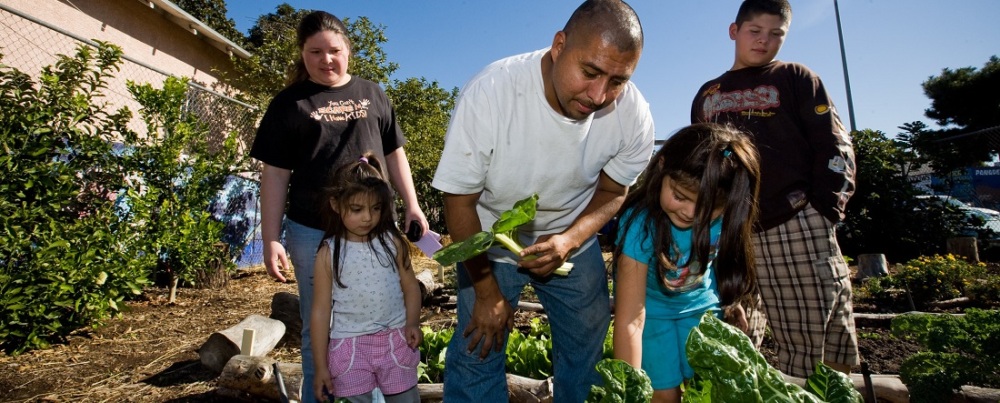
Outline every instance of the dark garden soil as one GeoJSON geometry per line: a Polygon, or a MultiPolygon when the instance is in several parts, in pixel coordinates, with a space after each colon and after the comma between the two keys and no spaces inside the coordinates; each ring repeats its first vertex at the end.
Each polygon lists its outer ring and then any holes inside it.
{"type": "MultiPolygon", "coordinates": [[[[241,271],[231,279],[226,287],[218,289],[179,289],[176,304],[167,303],[168,290],[164,288],[148,288],[139,300],[128,303],[124,315],[97,329],[81,329],[70,336],[65,343],[15,356],[0,355],[0,402],[110,402],[131,401],[180,402],[233,401],[233,396],[220,394],[216,387],[216,374],[201,365],[196,351],[213,332],[229,328],[252,314],[269,315],[272,295],[281,291],[296,293],[295,283],[278,283],[269,278],[263,267],[241,271]]],[[[886,328],[862,327],[858,329],[862,356],[873,374],[896,374],[902,360],[917,351],[917,346],[891,336],[886,328]]],[[[424,307],[424,324],[437,328],[454,326],[454,310],[436,306],[424,307]]],[[[282,362],[299,362],[299,347],[285,345],[273,350],[268,356],[282,362]]],[[[772,343],[766,342],[762,349],[774,366],[775,359],[772,343]]],[[[415,259],[419,270],[437,265],[421,256],[415,259]]],[[[523,324],[535,314],[518,313],[518,322],[523,324]]]]}

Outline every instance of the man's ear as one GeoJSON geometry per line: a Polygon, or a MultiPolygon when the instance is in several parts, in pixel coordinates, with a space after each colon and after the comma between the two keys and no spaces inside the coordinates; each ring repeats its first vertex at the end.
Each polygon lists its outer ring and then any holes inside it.
{"type": "Polygon", "coordinates": [[[729,31],[729,36],[731,40],[735,40],[739,29],[739,27],[735,22],[730,24],[729,31]]]}
{"type": "Polygon", "coordinates": [[[567,37],[565,31],[558,31],[554,36],[550,50],[551,57],[553,62],[558,58],[565,46],[567,37]]]}

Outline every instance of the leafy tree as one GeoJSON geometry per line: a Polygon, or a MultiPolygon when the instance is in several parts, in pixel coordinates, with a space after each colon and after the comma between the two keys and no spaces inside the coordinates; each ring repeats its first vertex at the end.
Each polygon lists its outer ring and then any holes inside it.
{"type": "Polygon", "coordinates": [[[940,126],[958,126],[967,130],[977,130],[1000,125],[1000,87],[1000,58],[992,56],[982,69],[967,67],[952,70],[945,68],[939,76],[931,77],[923,83],[924,92],[932,101],[931,107],[925,113],[927,117],[935,119],[940,126]]]}
{"type": "Polygon", "coordinates": [[[178,283],[194,284],[197,273],[207,271],[206,262],[223,261],[229,264],[221,269],[231,268],[232,264],[215,245],[222,240],[224,225],[209,214],[210,203],[222,188],[226,178],[238,164],[239,158],[235,134],[230,134],[216,150],[211,149],[208,131],[196,116],[186,111],[187,80],[169,77],[158,90],[147,84],[128,83],[129,90],[142,107],[139,112],[146,124],[145,136],[129,131],[125,136],[129,149],[124,162],[129,176],[135,177],[142,186],[128,191],[130,219],[142,223],[143,248],[139,253],[146,258],[139,262],[171,284],[170,302],[173,302],[178,283]]]}
{"type": "Polygon", "coordinates": [[[931,107],[924,112],[926,116],[935,120],[944,129],[938,130],[928,130],[924,127],[914,127],[912,142],[922,156],[928,159],[935,171],[944,176],[956,170],[970,166],[976,166],[992,159],[1000,149],[1000,142],[985,142],[976,136],[964,136],[962,135],[984,129],[1000,126],[1000,94],[997,90],[1000,86],[1000,59],[994,56],[980,69],[966,67],[953,70],[945,68],[939,76],[932,76],[922,84],[925,93],[931,100],[931,107]]]}
{"type": "Polygon", "coordinates": [[[961,213],[943,206],[931,205],[917,201],[914,196],[916,192],[904,172],[904,167],[909,165],[911,155],[901,144],[891,140],[881,131],[866,129],[852,133],[856,160],[856,192],[849,202],[845,220],[838,228],[838,240],[845,255],[856,255],[862,253],[881,253],[886,255],[888,260],[900,262],[920,256],[942,252],[947,238],[956,234],[963,223],[964,217],[961,213]]]}
{"type": "Polygon", "coordinates": [[[898,162],[904,176],[908,176],[910,172],[929,162],[929,160],[918,152],[918,147],[916,143],[920,141],[923,135],[928,129],[926,124],[920,121],[905,123],[898,128],[904,131],[897,134],[894,142],[898,150],[899,161],[898,162]]]}
{"type": "Polygon", "coordinates": [[[176,5],[214,30],[236,44],[241,46],[245,41],[245,36],[237,30],[234,20],[227,17],[227,9],[225,0],[173,0],[176,5]]]}
{"type": "Polygon", "coordinates": [[[440,230],[445,228],[442,207],[443,203],[442,194],[430,186],[443,149],[444,136],[458,92],[457,88],[448,91],[438,86],[438,82],[429,82],[425,79],[410,78],[404,81],[396,81],[385,90],[395,106],[399,123],[407,137],[406,153],[410,161],[411,169],[416,191],[420,198],[421,208],[426,214],[431,227],[440,230]]]}

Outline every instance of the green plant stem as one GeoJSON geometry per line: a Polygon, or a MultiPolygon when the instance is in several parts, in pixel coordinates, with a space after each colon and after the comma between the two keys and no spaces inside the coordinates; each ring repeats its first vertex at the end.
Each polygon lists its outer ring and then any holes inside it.
{"type": "MultiPolygon", "coordinates": [[[[506,234],[495,234],[494,239],[499,242],[505,247],[519,256],[523,249],[519,243],[506,234]]],[[[573,263],[569,262],[565,262],[552,273],[566,277],[573,268],[573,263]]],[[[528,260],[532,260],[537,257],[533,255],[525,256],[522,259],[528,260]]]]}

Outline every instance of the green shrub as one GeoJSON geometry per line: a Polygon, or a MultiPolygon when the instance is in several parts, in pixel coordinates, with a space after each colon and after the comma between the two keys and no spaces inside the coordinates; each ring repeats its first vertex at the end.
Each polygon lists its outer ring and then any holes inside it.
{"type": "Polygon", "coordinates": [[[193,114],[184,111],[187,91],[187,79],[168,77],[159,90],[148,84],[139,85],[129,82],[129,90],[142,107],[139,111],[147,127],[147,134],[142,137],[132,131],[125,137],[130,149],[126,159],[126,174],[142,184],[141,190],[129,193],[129,219],[143,224],[139,254],[156,258],[137,261],[158,276],[190,284],[194,284],[196,271],[206,270],[206,262],[219,261],[228,263],[224,269],[231,269],[233,265],[225,252],[213,246],[222,239],[223,224],[207,213],[211,202],[239,162],[236,135],[232,133],[222,141],[218,149],[211,150],[209,132],[193,114]]]}
{"type": "Polygon", "coordinates": [[[982,263],[973,264],[957,258],[950,254],[945,256],[937,255],[914,259],[901,266],[900,271],[892,275],[892,282],[901,287],[906,288],[919,308],[933,301],[945,300],[963,296],[973,280],[985,276],[985,267],[982,263]]]}
{"type": "Polygon", "coordinates": [[[0,179],[0,310],[0,349],[15,354],[31,349],[43,348],[82,326],[97,326],[120,311],[120,304],[126,296],[140,292],[145,278],[129,261],[128,251],[134,239],[118,235],[128,226],[116,213],[113,203],[114,194],[126,186],[111,148],[113,140],[122,132],[131,116],[127,109],[108,113],[106,106],[95,102],[113,71],[117,71],[121,56],[120,48],[105,44],[98,49],[81,46],[73,57],[63,56],[55,65],[44,68],[37,83],[26,74],[0,64],[0,168],[4,173],[0,179]]]}
{"type": "Polygon", "coordinates": [[[142,291],[156,267],[167,267],[173,276],[191,282],[193,271],[212,261],[232,262],[214,245],[221,240],[221,225],[207,213],[209,203],[237,162],[235,135],[230,135],[214,148],[209,147],[208,136],[194,116],[185,112],[186,80],[169,78],[160,89],[130,83],[128,87],[139,103],[148,134],[141,136],[127,127],[133,113],[125,108],[114,110],[100,99],[121,62],[121,49],[101,42],[96,49],[82,44],[73,56],[61,56],[54,66],[44,67],[36,83],[28,74],[0,64],[0,168],[4,173],[0,179],[0,318],[0,349],[13,354],[47,346],[81,327],[97,327],[121,312],[123,300],[142,291]],[[123,142],[121,150],[112,148],[115,142],[123,142]],[[127,201],[123,206],[115,203],[119,197],[127,201]]]}
{"type": "Polygon", "coordinates": [[[997,305],[1000,301],[1000,275],[988,275],[984,278],[975,280],[968,288],[967,295],[974,301],[983,306],[997,305]]]}
{"type": "Polygon", "coordinates": [[[913,403],[948,401],[951,394],[964,385],[972,385],[995,388],[1000,386],[1000,311],[969,308],[964,316],[925,314],[906,314],[894,318],[891,325],[893,335],[918,341],[925,349],[906,359],[900,367],[900,377],[909,390],[913,403]]]}

